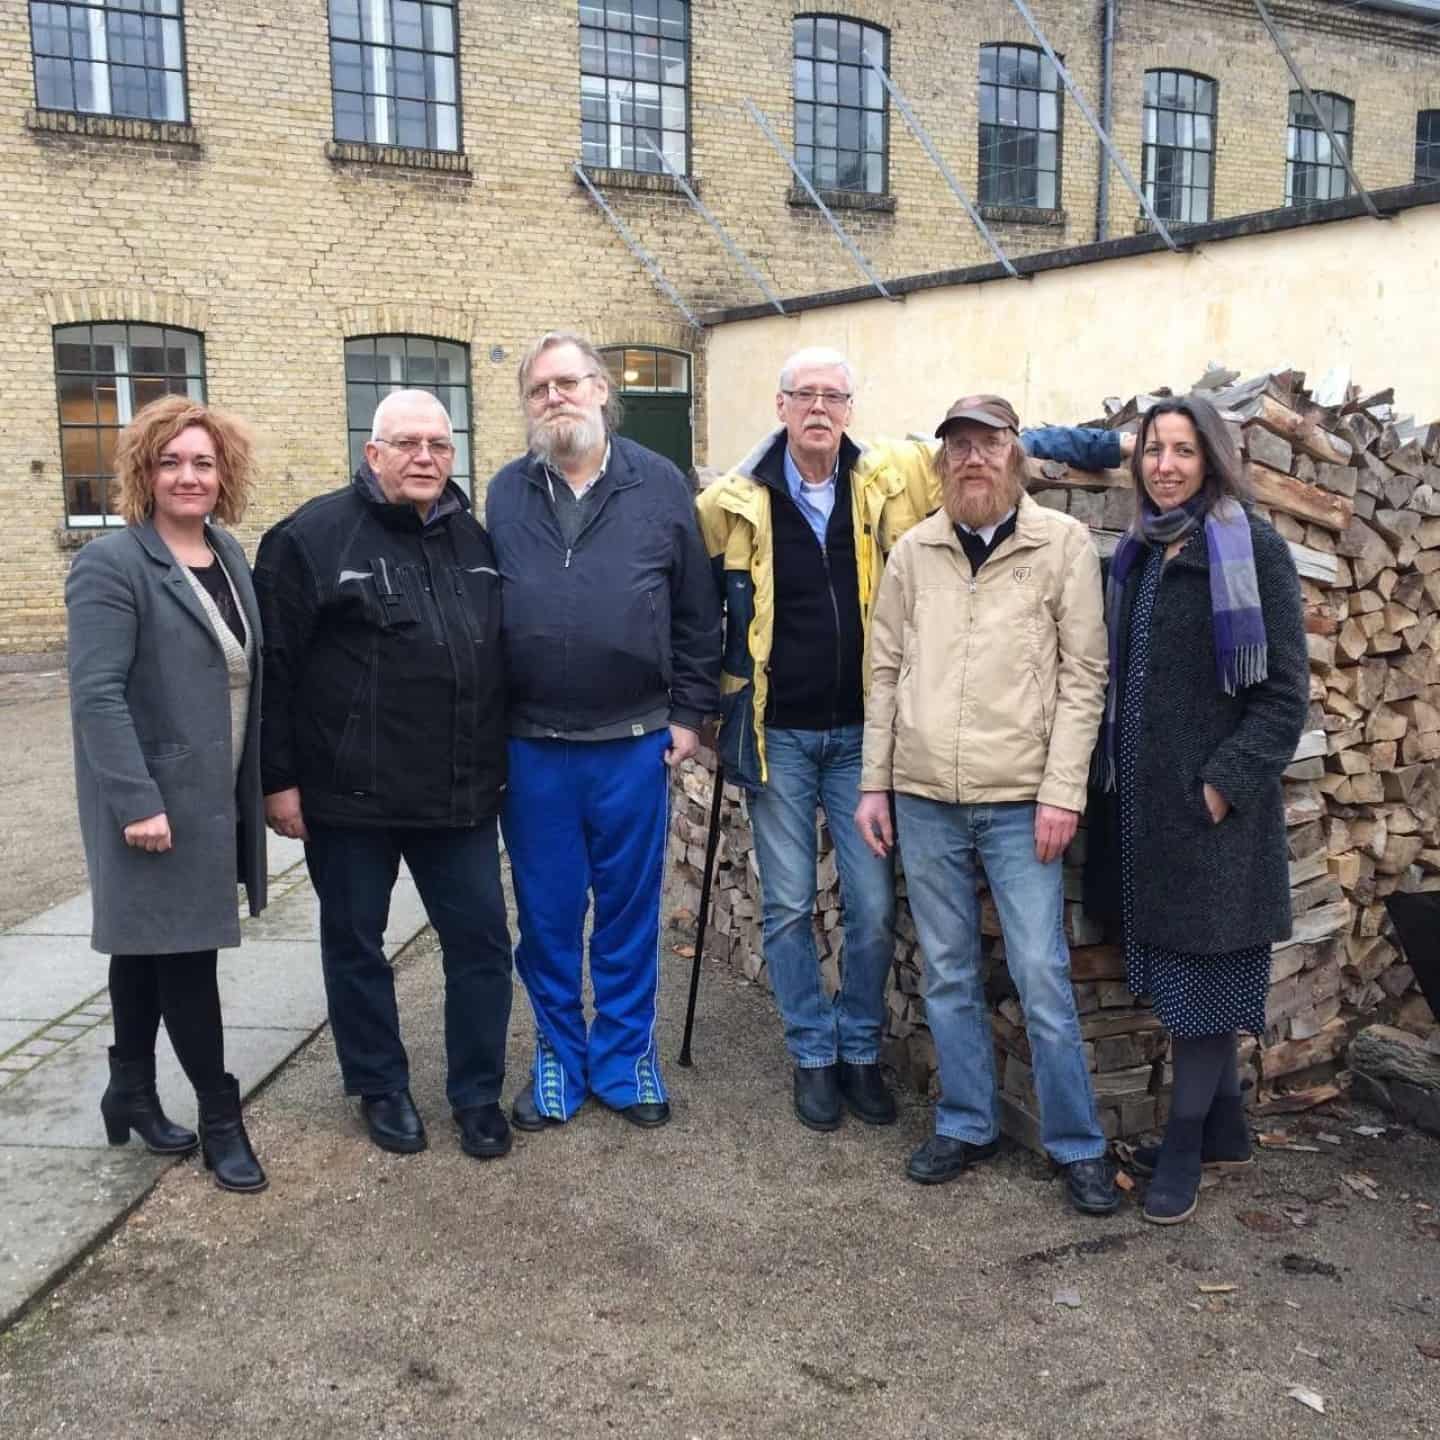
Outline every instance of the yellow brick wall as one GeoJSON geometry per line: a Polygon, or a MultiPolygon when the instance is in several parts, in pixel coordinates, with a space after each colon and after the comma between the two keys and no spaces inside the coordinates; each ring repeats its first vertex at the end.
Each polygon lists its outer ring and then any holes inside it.
{"type": "MultiPolygon", "coordinates": [[[[0,265],[0,522],[0,653],[52,647],[63,640],[64,514],[50,327],[67,319],[132,320],[181,315],[204,332],[208,396],[251,417],[261,435],[265,482],[241,533],[247,542],[309,495],[343,482],[346,472],[344,337],[389,329],[434,335],[471,345],[476,482],[524,446],[514,387],[514,357],[544,327],[579,326],[602,343],[658,343],[696,353],[696,462],[704,463],[703,343],[658,291],[569,173],[579,153],[577,5],[549,0],[461,0],[462,135],[470,173],[334,161],[325,0],[187,0],[185,40],[193,143],[172,127],[155,140],[109,137],[65,117],[35,124],[27,4],[0,0],[0,178],[8,213],[0,265]]],[[[852,286],[861,276],[816,211],[787,204],[790,173],[740,107],[753,98],[788,144],[791,130],[791,9],[739,0],[698,0],[692,7],[692,156],[703,199],[781,295],[852,286]]],[[[1220,215],[1280,202],[1287,76],[1243,4],[1125,0],[1115,85],[1119,135],[1137,169],[1140,71],[1183,55],[1221,81],[1220,215]]],[[[1357,100],[1357,160],[1380,184],[1405,180],[1416,108],[1437,103],[1437,39],[1401,44],[1417,27],[1372,16],[1317,26],[1337,6],[1310,2],[1281,12],[1314,83],[1357,100]]],[[[976,187],[977,45],[1030,39],[1012,6],[1000,0],[962,6],[935,0],[849,0],[834,8],[891,30],[891,69],[965,186],[976,187]]],[[[878,272],[889,277],[970,264],[989,255],[899,115],[891,109],[890,213],[838,213],[878,272]]],[[[761,297],[680,196],[607,187],[604,194],[696,313],[761,297]]],[[[997,226],[1016,254],[1093,240],[1098,147],[1074,104],[1064,105],[1062,224],[997,226]]],[[[1087,95],[1098,105],[1100,17],[1095,1],[1051,0],[1035,9],[1087,95]]],[[[1111,233],[1133,229],[1133,202],[1116,187],[1111,233]]]]}

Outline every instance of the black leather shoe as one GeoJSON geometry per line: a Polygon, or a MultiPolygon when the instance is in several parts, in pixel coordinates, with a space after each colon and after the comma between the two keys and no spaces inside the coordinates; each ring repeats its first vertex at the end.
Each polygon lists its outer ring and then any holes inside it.
{"type": "Polygon", "coordinates": [[[511,1129],[499,1103],[490,1103],[454,1112],[453,1117],[459,1127],[461,1147],[466,1154],[481,1160],[501,1158],[510,1152],[514,1140],[511,1129]]]}
{"type": "Polygon", "coordinates": [[[837,1129],[841,1125],[842,1112],[838,1065],[833,1064],[823,1067],[810,1067],[796,1066],[794,1072],[794,1110],[801,1123],[812,1130],[827,1132],[837,1129]]]}
{"type": "Polygon", "coordinates": [[[841,1061],[839,1065],[839,1089],[846,1105],[857,1117],[867,1124],[879,1126],[894,1124],[898,1115],[894,1098],[885,1083],[878,1063],[856,1063],[841,1061]]]}
{"type": "Polygon", "coordinates": [[[1068,1197],[1072,1206],[1081,1213],[1091,1215],[1109,1215],[1119,1207],[1120,1197],[1114,1181],[1113,1167],[1102,1157],[1073,1162],[1063,1167],[1068,1197]]]}
{"type": "Polygon", "coordinates": [[[556,1126],[564,1122],[543,1114],[536,1107],[531,1086],[527,1085],[523,1090],[517,1093],[512,1103],[511,1122],[515,1128],[528,1133],[540,1132],[551,1126],[556,1126]]]}
{"type": "Polygon", "coordinates": [[[371,1140],[380,1148],[393,1153],[416,1153],[425,1150],[428,1143],[424,1126],[407,1088],[388,1094],[362,1097],[361,1109],[371,1140]]]}
{"type": "Polygon", "coordinates": [[[671,1116],[669,1102],[660,1102],[642,1102],[623,1107],[618,1111],[626,1120],[640,1128],[658,1128],[667,1124],[671,1116]]]}
{"type": "Polygon", "coordinates": [[[942,1183],[957,1178],[965,1169],[998,1153],[999,1143],[997,1139],[980,1145],[945,1136],[933,1135],[913,1152],[907,1164],[906,1175],[912,1180],[922,1184],[942,1183]]]}

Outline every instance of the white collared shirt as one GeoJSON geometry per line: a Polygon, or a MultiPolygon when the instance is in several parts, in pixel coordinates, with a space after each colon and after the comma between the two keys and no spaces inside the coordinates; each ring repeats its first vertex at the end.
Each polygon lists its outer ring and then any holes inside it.
{"type": "Polygon", "coordinates": [[[1016,510],[1012,507],[1008,512],[994,523],[977,528],[970,527],[960,522],[955,522],[959,527],[967,532],[977,536],[988,546],[992,544],[994,536],[1000,527],[1016,514],[1016,510]]]}

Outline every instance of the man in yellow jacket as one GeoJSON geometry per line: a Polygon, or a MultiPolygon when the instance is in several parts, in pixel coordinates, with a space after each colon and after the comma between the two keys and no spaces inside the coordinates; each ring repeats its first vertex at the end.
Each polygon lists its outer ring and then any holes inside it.
{"type": "Polygon", "coordinates": [[[792,355],[781,372],[775,406],[780,423],[734,471],[701,494],[700,525],[724,595],[727,616],[719,746],[728,778],[746,787],[762,886],[765,958],[794,1066],[794,1107],[802,1125],[825,1132],[840,1126],[844,1105],[868,1124],[893,1124],[897,1111],[878,1066],[886,984],[893,952],[893,876],[889,857],[871,854],[850,823],[859,784],[863,719],[863,653],[865,622],[882,556],[880,529],[887,504],[901,526],[925,513],[907,511],[902,481],[860,478],[861,449],[845,432],[853,408],[854,374],[840,353],[812,348],[792,355]],[[833,1003],[824,993],[811,926],[816,894],[816,806],[823,806],[836,849],[844,918],[843,977],[833,1003]]]}
{"type": "MultiPolygon", "coordinates": [[[[765,956],[793,1061],[796,1116],[811,1129],[833,1130],[846,1106],[868,1123],[888,1124],[896,1113],[877,1066],[884,1015],[884,992],[892,955],[893,879],[889,860],[861,846],[849,820],[859,799],[865,635],[885,555],[898,538],[941,504],[936,444],[909,442],[866,448],[846,432],[853,413],[854,375],[843,354],[813,348],[791,356],[782,370],[775,403],[780,426],[767,434],[737,468],[703,492],[699,501],[701,527],[726,607],[719,750],[728,778],[748,789],[762,888],[765,956]],[[836,847],[844,917],[843,983],[832,1004],[823,993],[810,923],[816,900],[816,808],[823,805],[836,847]]],[[[1088,469],[1119,464],[1122,439],[1110,432],[1053,429],[1025,433],[1033,451],[1088,469]]]]}
{"type": "Polygon", "coordinates": [[[868,697],[857,829],[878,861],[893,847],[892,793],[911,909],[924,957],[926,1008],[941,1077],[935,1134],[912,1154],[906,1173],[921,1184],[946,1181],[995,1151],[999,1125],[993,1047],[983,980],[976,878],[981,863],[1000,916],[1007,962],[1024,1007],[1046,1150],[1064,1169],[1070,1202],[1085,1214],[1110,1214],[1118,1203],[1083,1052],[1063,929],[1062,857],[1084,809],[1089,762],[1103,708],[1108,661],[1098,560],[1085,525],[1026,496],[1018,415],[1002,397],[976,394],[955,402],[937,430],[944,507],[905,534],[889,557],[871,617],[868,697]]]}

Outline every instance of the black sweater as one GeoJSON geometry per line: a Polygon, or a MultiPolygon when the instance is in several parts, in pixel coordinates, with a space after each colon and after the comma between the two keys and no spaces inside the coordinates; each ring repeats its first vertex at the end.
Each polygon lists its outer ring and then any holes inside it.
{"type": "Polygon", "coordinates": [[[815,730],[863,722],[862,664],[863,648],[851,498],[851,475],[860,451],[847,437],[842,439],[835,498],[823,549],[787,487],[784,470],[785,439],[782,435],[756,468],[755,479],[770,489],[775,579],[775,610],[766,723],[768,727],[815,730]]]}

